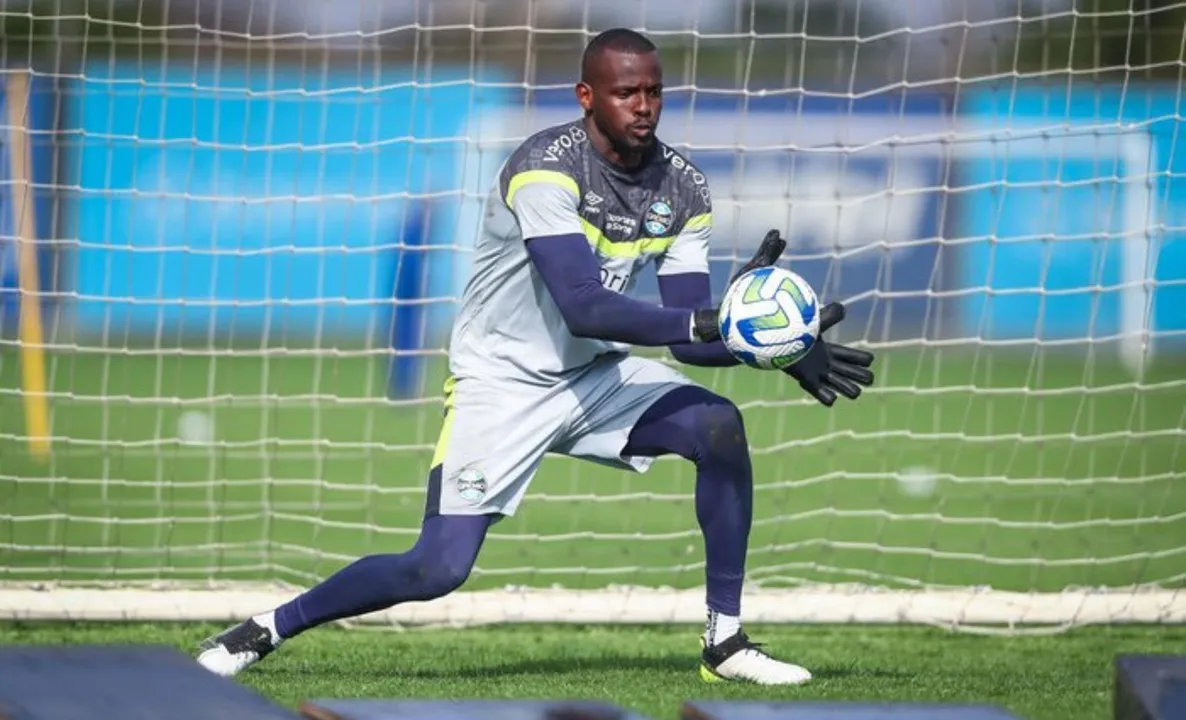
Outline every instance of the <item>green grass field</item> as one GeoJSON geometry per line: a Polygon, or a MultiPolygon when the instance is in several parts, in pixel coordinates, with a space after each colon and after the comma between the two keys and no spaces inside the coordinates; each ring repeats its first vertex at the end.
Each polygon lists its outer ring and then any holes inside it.
{"type": "MultiPolygon", "coordinates": [[[[1113,362],[1077,354],[971,354],[934,350],[882,354],[877,392],[829,411],[806,402],[785,375],[739,369],[690,371],[691,376],[742,404],[754,452],[757,489],[750,572],[755,582],[851,581],[893,585],[988,585],[1009,590],[1056,590],[1071,585],[1182,584],[1186,562],[1185,372],[1169,363],[1136,386],[1113,362]],[[912,465],[930,467],[942,477],[933,493],[919,497],[903,493],[893,476],[912,465]]],[[[423,501],[423,484],[441,418],[438,367],[426,402],[392,405],[382,401],[386,363],[380,356],[349,353],[237,355],[74,353],[51,355],[53,457],[43,465],[25,451],[18,356],[7,350],[0,358],[0,578],[276,579],[305,584],[361,553],[398,550],[412,543],[423,501]],[[206,414],[214,430],[213,444],[178,443],[177,418],[192,409],[206,414]]],[[[656,584],[686,587],[700,583],[700,543],[692,509],[693,468],[680,460],[660,461],[650,473],[637,475],[558,457],[547,459],[520,514],[496,527],[470,586],[656,584]]]]}
{"type": "MultiPolygon", "coordinates": [[[[815,670],[817,680],[801,688],[767,688],[701,683],[695,671],[697,627],[588,627],[512,626],[484,629],[415,631],[408,633],[351,631],[323,628],[296,639],[238,680],[277,702],[290,706],[318,697],[529,698],[602,699],[627,706],[656,719],[674,720],[679,702],[694,698],[794,700],[803,699],[986,703],[1004,707],[1027,720],[1104,720],[1111,717],[1113,658],[1117,653],[1180,652],[1186,644],[1186,629],[1135,627],[1085,628],[1051,637],[985,637],[906,627],[756,627],[751,630],[774,651],[794,658],[815,670]]],[[[218,628],[206,625],[62,624],[0,625],[0,643],[161,643],[192,651],[193,644],[218,628]]]]}
{"type": "MultiPolygon", "coordinates": [[[[1019,591],[1154,583],[1181,588],[1186,564],[1186,457],[1183,453],[1186,372],[1166,365],[1136,386],[1114,363],[1081,355],[978,354],[933,350],[882,354],[877,392],[827,411],[806,402],[782,375],[742,370],[689,372],[693,377],[742,404],[754,450],[757,491],[749,574],[763,585],[842,581],[896,586],[985,585],[1019,591]],[[933,493],[917,497],[902,492],[894,475],[924,465],[941,477],[933,493]]],[[[71,353],[50,356],[54,453],[44,465],[26,453],[17,355],[0,352],[0,580],[263,579],[308,584],[362,553],[399,550],[412,543],[423,501],[422,485],[441,418],[438,366],[426,402],[389,404],[382,400],[386,365],[379,357],[354,354],[227,356],[71,353]],[[178,442],[178,419],[196,409],[213,421],[210,445],[178,442]]],[[[242,681],[286,705],[311,697],[573,697],[610,699],[661,718],[672,718],[679,701],[693,697],[882,699],[999,703],[1026,718],[1108,718],[1114,656],[1118,652],[1181,652],[1186,633],[1181,627],[1082,628],[1051,637],[987,637],[911,627],[774,626],[750,628],[773,649],[813,668],[820,678],[808,688],[775,690],[701,685],[694,672],[697,627],[528,627],[399,632],[323,629],[295,641],[242,681]]],[[[701,584],[700,545],[692,508],[693,469],[680,461],[663,461],[642,477],[561,458],[548,458],[521,513],[497,527],[468,586],[656,584],[689,587],[701,584]]],[[[0,642],[161,642],[188,649],[216,627],[188,625],[0,625],[0,642]]]]}

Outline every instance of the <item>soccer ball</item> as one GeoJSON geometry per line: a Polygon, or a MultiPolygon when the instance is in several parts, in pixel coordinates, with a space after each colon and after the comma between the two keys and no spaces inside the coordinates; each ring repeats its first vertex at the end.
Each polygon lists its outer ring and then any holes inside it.
{"type": "Polygon", "coordinates": [[[737,278],[728,289],[719,311],[718,321],[722,340],[731,353],[744,364],[759,369],[785,369],[801,359],[818,339],[820,329],[818,299],[812,287],[803,278],[788,270],[770,266],[749,271],[737,278]]]}

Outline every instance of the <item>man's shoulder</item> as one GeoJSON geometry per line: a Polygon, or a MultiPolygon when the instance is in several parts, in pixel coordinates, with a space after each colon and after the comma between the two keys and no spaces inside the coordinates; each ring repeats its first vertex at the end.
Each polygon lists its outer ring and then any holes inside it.
{"type": "Polygon", "coordinates": [[[579,159],[588,141],[588,135],[581,120],[575,120],[570,122],[548,127],[533,134],[523,141],[511,154],[506,164],[506,172],[508,177],[524,172],[533,171],[554,171],[574,176],[580,165],[579,159]]]}
{"type": "Polygon", "coordinates": [[[690,209],[692,215],[711,212],[711,196],[707,176],[685,155],[666,143],[658,141],[653,161],[661,166],[668,182],[673,186],[675,194],[684,200],[683,204],[690,209]]]}

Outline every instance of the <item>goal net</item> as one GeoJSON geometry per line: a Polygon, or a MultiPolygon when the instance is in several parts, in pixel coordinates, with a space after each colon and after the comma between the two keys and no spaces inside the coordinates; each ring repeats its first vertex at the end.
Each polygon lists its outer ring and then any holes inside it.
{"type": "MultiPolygon", "coordinates": [[[[748,622],[935,622],[955,628],[1062,628],[1084,623],[1186,621],[1186,371],[1186,152],[1183,48],[1186,2],[971,2],[697,0],[677,3],[616,0],[317,3],[310,0],[0,4],[5,57],[0,252],[0,617],[231,620],[272,607],[363,554],[400,552],[415,542],[441,413],[447,333],[467,276],[483,200],[505,156],[531,132],[578,116],[572,93],[582,46],[600,30],[619,24],[647,31],[661,48],[667,85],[660,137],[689,155],[713,188],[712,280],[715,294],[770,227],[791,239],[786,260],[826,298],[849,304],[839,337],[877,352],[877,382],[859,402],[820,408],[780,372],[685,368],[690,377],[742,406],[752,448],[755,490],[744,615],[748,622]]],[[[695,467],[663,457],[643,476],[549,455],[518,514],[496,525],[463,592],[367,617],[379,623],[419,624],[517,621],[700,622],[703,611],[703,551],[694,508],[695,467]]],[[[642,277],[637,295],[657,300],[654,277],[642,277]]]]}

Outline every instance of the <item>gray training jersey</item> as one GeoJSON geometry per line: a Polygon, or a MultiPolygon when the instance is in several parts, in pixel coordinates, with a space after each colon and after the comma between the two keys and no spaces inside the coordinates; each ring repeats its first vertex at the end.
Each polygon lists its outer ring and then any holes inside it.
{"type": "Polygon", "coordinates": [[[450,368],[453,376],[551,383],[571,374],[607,352],[628,352],[628,345],[573,336],[527,253],[525,239],[571,234],[584,235],[599,264],[602,286],[618,293],[630,293],[640,270],[653,260],[660,275],[707,271],[708,242],[711,229],[711,203],[706,177],[678,153],[659,141],[645,165],[628,172],[612,165],[591,146],[582,120],[546,129],[530,137],[508,158],[487,200],[470,279],[466,286],[450,342],[450,368]]]}

